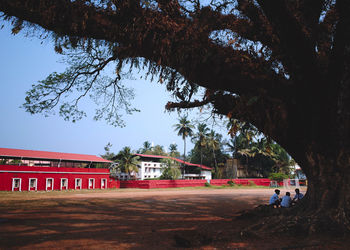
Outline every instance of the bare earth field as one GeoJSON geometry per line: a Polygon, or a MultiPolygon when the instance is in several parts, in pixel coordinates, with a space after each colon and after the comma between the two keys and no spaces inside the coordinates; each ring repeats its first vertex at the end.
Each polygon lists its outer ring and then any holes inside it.
{"type": "MultiPolygon", "coordinates": [[[[227,188],[223,189],[202,188],[142,190],[134,189],[83,191],[27,192],[18,193],[0,192],[0,249],[131,249],[180,249],[184,248],[197,249],[324,249],[345,249],[350,248],[350,240],[326,238],[321,239],[302,237],[296,238],[284,236],[254,237],[240,233],[243,229],[255,223],[257,219],[239,218],[240,211],[253,208],[261,204],[266,204],[273,193],[273,189],[250,189],[227,188]]],[[[282,188],[281,193],[286,193],[282,188]]]]}

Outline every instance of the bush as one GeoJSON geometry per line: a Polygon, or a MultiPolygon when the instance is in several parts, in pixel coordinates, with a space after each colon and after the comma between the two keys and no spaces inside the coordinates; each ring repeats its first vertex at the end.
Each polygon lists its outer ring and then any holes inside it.
{"type": "Polygon", "coordinates": [[[288,175],[281,173],[271,173],[269,177],[270,180],[272,180],[280,182],[284,180],[284,179],[288,179],[288,175]]]}
{"type": "Polygon", "coordinates": [[[158,178],[161,180],[174,180],[178,179],[181,175],[181,171],[175,166],[168,165],[163,171],[162,175],[158,178]]]}
{"type": "Polygon", "coordinates": [[[210,183],[206,182],[205,185],[205,187],[211,187],[210,183]]]}
{"type": "Polygon", "coordinates": [[[228,185],[232,187],[235,186],[235,183],[231,180],[227,182],[228,185]]]}

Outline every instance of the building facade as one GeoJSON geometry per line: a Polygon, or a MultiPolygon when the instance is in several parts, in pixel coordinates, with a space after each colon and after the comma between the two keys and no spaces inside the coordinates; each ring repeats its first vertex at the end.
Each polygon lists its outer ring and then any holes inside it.
{"type": "Polygon", "coordinates": [[[89,155],[49,152],[43,151],[24,150],[0,148],[0,190],[5,191],[41,191],[64,190],[75,189],[73,190],[86,189],[103,189],[108,188],[109,178],[109,169],[107,168],[111,162],[93,155],[89,155]]]}

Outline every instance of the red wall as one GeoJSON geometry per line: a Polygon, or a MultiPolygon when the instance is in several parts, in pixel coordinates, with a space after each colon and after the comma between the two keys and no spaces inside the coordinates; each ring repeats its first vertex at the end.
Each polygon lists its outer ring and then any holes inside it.
{"type": "Polygon", "coordinates": [[[140,181],[120,181],[120,188],[140,188],[144,189],[157,188],[162,188],[183,187],[187,187],[204,186],[207,181],[205,180],[144,180],[140,181]]]}
{"type": "MultiPolygon", "coordinates": [[[[68,179],[68,189],[75,189],[75,179],[78,178],[82,179],[82,189],[88,189],[89,178],[95,179],[95,189],[100,189],[101,187],[102,179],[106,179],[106,188],[140,188],[144,189],[159,188],[188,187],[205,186],[206,180],[154,180],[132,181],[118,181],[109,179],[109,169],[103,169],[71,168],[44,167],[16,166],[12,165],[0,165],[0,190],[5,191],[12,191],[12,182],[13,178],[21,178],[22,181],[21,186],[21,191],[28,191],[30,178],[37,178],[37,190],[46,190],[46,178],[53,178],[54,180],[53,190],[60,190],[61,186],[61,179],[64,178],[68,179]]],[[[270,180],[266,178],[264,179],[212,179],[209,184],[219,186],[224,185],[228,185],[228,181],[232,181],[237,184],[248,185],[252,182],[259,186],[270,186],[270,180]]]]}
{"type": "MultiPolygon", "coordinates": [[[[127,181],[120,181],[120,188],[140,188],[144,189],[157,188],[162,188],[183,187],[187,187],[204,186],[207,181],[205,180],[150,180],[134,181],[131,180],[127,181]]],[[[270,186],[270,179],[265,178],[263,179],[214,179],[210,180],[210,184],[217,186],[228,185],[228,181],[232,181],[236,184],[245,185],[250,185],[252,181],[256,186],[270,186]]]]}
{"type": "MultiPolygon", "coordinates": [[[[260,186],[270,186],[270,179],[266,178],[261,178],[263,179],[212,179],[210,182],[211,185],[219,186],[224,185],[228,185],[228,181],[232,181],[236,184],[245,185],[250,185],[250,182],[253,182],[255,185],[260,186]]],[[[282,184],[283,186],[283,181],[282,184]]],[[[281,184],[280,182],[279,185],[281,184]]]]}
{"type": "Polygon", "coordinates": [[[37,190],[46,190],[46,178],[54,178],[53,190],[60,190],[61,184],[61,178],[65,178],[68,179],[68,189],[75,189],[75,178],[81,178],[82,184],[82,189],[88,189],[88,182],[89,178],[95,178],[95,189],[100,189],[101,185],[102,179],[106,179],[106,188],[108,188],[109,180],[109,169],[98,169],[76,168],[41,167],[19,166],[7,165],[0,165],[0,190],[5,191],[12,191],[12,178],[21,178],[21,191],[28,191],[29,185],[29,178],[37,178],[37,190]]]}
{"type": "Polygon", "coordinates": [[[114,180],[110,179],[109,181],[108,188],[120,188],[120,181],[116,180],[114,180]]]}

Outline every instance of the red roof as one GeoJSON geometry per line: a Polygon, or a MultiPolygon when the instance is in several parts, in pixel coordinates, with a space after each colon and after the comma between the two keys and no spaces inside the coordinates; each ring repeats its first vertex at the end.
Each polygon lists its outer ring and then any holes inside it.
{"type": "Polygon", "coordinates": [[[76,161],[89,162],[104,162],[106,163],[111,162],[102,158],[94,155],[78,154],[68,153],[50,152],[44,151],[28,150],[16,149],[0,148],[0,158],[1,156],[8,157],[12,157],[30,159],[35,159],[56,160],[76,161]]]}
{"type": "Polygon", "coordinates": [[[171,159],[189,166],[194,166],[199,167],[206,170],[211,170],[213,169],[204,165],[199,164],[195,164],[184,161],[183,160],[168,156],[152,155],[136,154],[135,155],[143,157],[158,158],[162,158],[171,159]]]}

